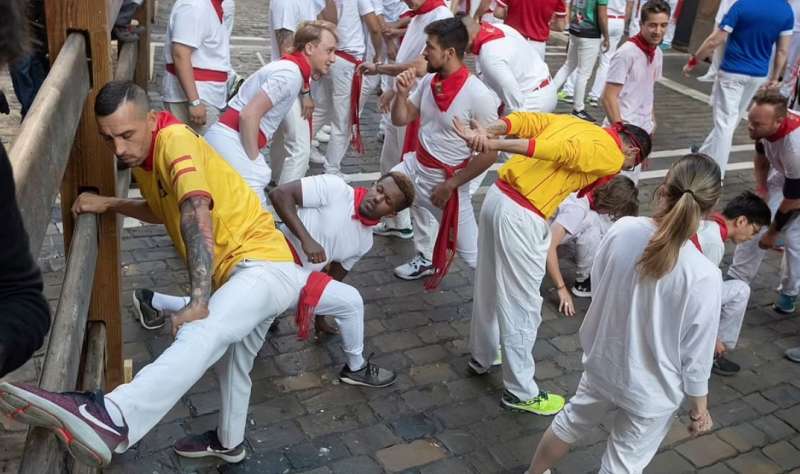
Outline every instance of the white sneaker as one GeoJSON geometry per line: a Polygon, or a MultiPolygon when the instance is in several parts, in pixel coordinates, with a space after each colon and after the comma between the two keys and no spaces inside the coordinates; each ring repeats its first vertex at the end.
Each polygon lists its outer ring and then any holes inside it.
{"type": "Polygon", "coordinates": [[[400,238],[406,240],[413,238],[413,229],[410,228],[406,229],[400,229],[392,228],[388,227],[386,223],[383,221],[373,227],[373,234],[380,236],[389,237],[395,237],[400,238]]]}
{"type": "Polygon", "coordinates": [[[324,130],[319,130],[315,136],[315,138],[318,142],[323,143],[328,143],[330,139],[330,134],[323,131],[324,130]]]}
{"type": "Polygon", "coordinates": [[[434,269],[431,261],[419,254],[408,262],[395,268],[394,271],[395,276],[404,280],[415,280],[434,274],[434,269]]]}
{"type": "Polygon", "coordinates": [[[326,134],[330,135],[331,131],[332,128],[330,124],[325,124],[327,125],[323,125],[320,129],[320,131],[324,132],[326,134]]]}
{"type": "Polygon", "coordinates": [[[319,151],[317,147],[312,147],[311,150],[310,157],[310,161],[311,163],[320,164],[325,164],[326,162],[325,156],[319,151]]]}
{"type": "Polygon", "coordinates": [[[311,141],[311,146],[315,148],[318,148],[320,144],[319,140],[313,139],[311,141]]]}
{"type": "Polygon", "coordinates": [[[697,81],[702,82],[714,82],[716,79],[716,74],[705,73],[704,75],[697,77],[697,81]]]}

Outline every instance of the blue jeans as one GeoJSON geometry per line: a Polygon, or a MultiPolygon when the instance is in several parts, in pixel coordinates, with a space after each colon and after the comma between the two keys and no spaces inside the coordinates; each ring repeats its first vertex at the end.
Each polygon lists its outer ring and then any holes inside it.
{"type": "Polygon", "coordinates": [[[12,81],[14,91],[21,105],[21,115],[24,118],[31,106],[49,70],[49,61],[43,52],[34,52],[9,65],[9,71],[12,81]]]}

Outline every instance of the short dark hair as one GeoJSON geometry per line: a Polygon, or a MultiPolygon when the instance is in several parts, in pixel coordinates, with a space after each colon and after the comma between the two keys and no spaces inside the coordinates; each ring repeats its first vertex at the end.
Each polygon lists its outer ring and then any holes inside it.
{"type": "Polygon", "coordinates": [[[664,0],[649,0],[641,7],[640,14],[640,21],[643,25],[647,21],[648,17],[652,14],[656,14],[665,13],[669,19],[671,12],[671,8],[668,2],[664,0]]]}
{"type": "Polygon", "coordinates": [[[755,105],[773,105],[777,117],[785,117],[788,112],[788,98],[782,94],[779,90],[773,89],[762,89],[755,94],[752,100],[755,105]]]}
{"type": "Polygon", "coordinates": [[[648,157],[652,149],[652,142],[650,134],[640,127],[627,123],[622,125],[619,134],[623,141],[630,145],[640,149],[640,156],[639,163],[643,163],[648,157]]]}
{"type": "Polygon", "coordinates": [[[403,205],[395,208],[396,212],[403,210],[411,206],[415,199],[415,188],[410,178],[406,175],[400,172],[394,171],[390,171],[380,177],[377,181],[378,182],[388,178],[393,180],[405,197],[403,205]]]}
{"type": "Polygon", "coordinates": [[[139,86],[133,82],[125,80],[126,81],[110,81],[101,88],[95,100],[94,110],[97,117],[106,117],[111,115],[118,110],[120,106],[129,101],[133,101],[138,106],[143,109],[143,114],[149,110],[149,100],[146,92],[139,86]]]}
{"type": "Polygon", "coordinates": [[[25,0],[7,0],[2,2],[2,8],[0,8],[0,66],[13,62],[29,50],[30,46],[29,32],[29,22],[26,13],[25,7],[27,3],[25,0]]]}
{"type": "Polygon", "coordinates": [[[458,58],[463,59],[469,40],[467,29],[460,16],[438,20],[433,22],[426,26],[424,32],[428,35],[436,37],[438,43],[445,49],[452,48],[454,49],[458,58]]]}
{"type": "Polygon", "coordinates": [[[771,222],[771,212],[767,204],[761,197],[750,191],[744,191],[727,203],[722,212],[723,216],[729,219],[734,219],[743,215],[751,224],[762,226],[769,226],[771,222]]]}

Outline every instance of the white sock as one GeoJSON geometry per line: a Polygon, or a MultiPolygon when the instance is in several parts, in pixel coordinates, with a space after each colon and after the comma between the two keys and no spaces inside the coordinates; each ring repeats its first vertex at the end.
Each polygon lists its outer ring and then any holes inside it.
{"type": "Polygon", "coordinates": [[[182,297],[163,294],[154,291],[152,302],[152,306],[156,309],[162,311],[178,311],[184,307],[189,303],[190,299],[189,297],[182,297]]]}

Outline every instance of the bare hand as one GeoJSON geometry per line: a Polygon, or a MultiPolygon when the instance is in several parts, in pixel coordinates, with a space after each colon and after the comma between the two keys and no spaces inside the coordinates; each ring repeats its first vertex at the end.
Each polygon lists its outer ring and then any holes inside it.
{"type": "Polygon", "coordinates": [[[369,62],[364,62],[359,65],[357,69],[357,73],[364,75],[377,75],[377,64],[369,62]]]}
{"type": "Polygon", "coordinates": [[[774,249],[778,238],[779,233],[771,229],[764,234],[759,242],[759,247],[763,249],[774,249]]]}
{"type": "Polygon", "coordinates": [[[687,63],[687,64],[683,66],[682,70],[685,77],[689,77],[690,76],[690,72],[694,70],[695,66],[692,66],[687,63]]]}
{"type": "Polygon", "coordinates": [[[391,105],[395,94],[393,90],[389,89],[382,92],[379,98],[379,108],[381,113],[389,113],[391,109],[391,105]]]}
{"type": "Polygon", "coordinates": [[[604,37],[606,38],[603,38],[601,45],[602,52],[604,53],[608,51],[610,47],[610,42],[608,37],[604,37]]]}
{"type": "Polygon", "coordinates": [[[471,120],[468,128],[459,118],[455,117],[453,121],[454,130],[459,137],[463,139],[471,150],[480,153],[484,153],[490,151],[489,139],[487,131],[475,120],[471,120]]]}
{"type": "Polygon", "coordinates": [[[189,116],[191,122],[197,125],[203,126],[206,124],[207,116],[207,112],[205,104],[201,102],[198,106],[189,106],[189,116]]]}
{"type": "Polygon", "coordinates": [[[101,214],[108,211],[109,203],[110,199],[105,196],[101,196],[93,193],[85,192],[78,196],[72,206],[71,211],[74,217],[83,213],[90,213],[101,214]]]}
{"type": "Polygon", "coordinates": [[[559,306],[558,308],[561,313],[568,317],[572,317],[575,316],[575,308],[571,293],[565,286],[559,289],[558,288],[559,306]]]}
{"type": "Polygon", "coordinates": [[[763,90],[775,90],[780,88],[781,84],[778,80],[771,79],[766,82],[762,85],[760,89],[763,90]]]}
{"type": "Polygon", "coordinates": [[[718,338],[715,345],[715,354],[721,354],[725,352],[726,348],[724,344],[718,338]]]}
{"type": "Polygon", "coordinates": [[[690,411],[690,416],[696,418],[696,420],[691,420],[687,430],[694,436],[697,436],[703,433],[707,432],[711,430],[713,426],[713,421],[708,410],[704,414],[696,415],[692,415],[690,411]]]}
{"type": "Polygon", "coordinates": [[[310,95],[311,94],[307,94],[302,96],[302,109],[301,114],[303,118],[307,120],[312,118],[315,105],[313,100],[310,95]]]}
{"type": "Polygon", "coordinates": [[[452,194],[456,188],[453,184],[451,180],[446,180],[445,182],[441,183],[434,188],[431,194],[431,201],[435,206],[440,208],[444,208],[447,202],[452,194]]]}
{"type": "Polygon", "coordinates": [[[196,306],[188,305],[170,316],[172,328],[172,333],[173,337],[176,337],[177,333],[184,324],[197,320],[203,319],[208,316],[208,308],[204,306],[194,305],[196,306]]]}
{"type": "Polygon", "coordinates": [[[759,186],[755,189],[755,194],[762,198],[762,199],[767,200],[768,196],[768,188],[766,184],[759,186]]]}
{"type": "Polygon", "coordinates": [[[327,259],[325,252],[323,248],[319,243],[312,239],[308,240],[310,241],[302,242],[301,244],[303,252],[305,253],[310,263],[324,263],[327,259]]]}
{"type": "Polygon", "coordinates": [[[398,95],[405,97],[407,97],[412,89],[416,83],[416,74],[413,68],[409,68],[398,75],[395,79],[395,89],[398,95]]]}

